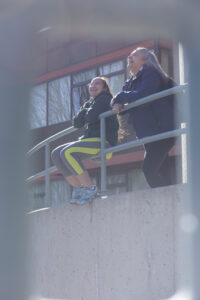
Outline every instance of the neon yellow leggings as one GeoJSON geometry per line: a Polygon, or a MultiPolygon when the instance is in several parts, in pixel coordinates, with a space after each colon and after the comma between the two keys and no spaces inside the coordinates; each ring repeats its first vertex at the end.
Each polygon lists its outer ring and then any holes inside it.
{"type": "MultiPolygon", "coordinates": [[[[96,155],[100,152],[100,138],[98,137],[96,138],[90,138],[84,139],[70,143],[62,145],[58,147],[52,151],[52,159],[54,163],[57,167],[62,173],[64,177],[66,177],[72,175],[80,175],[86,170],[82,162],[83,159],[86,159],[91,158],[96,155]]],[[[112,153],[109,153],[106,155],[106,159],[110,159],[112,157],[112,153]]],[[[106,142],[106,146],[108,147],[110,146],[108,142],[106,142]]]]}

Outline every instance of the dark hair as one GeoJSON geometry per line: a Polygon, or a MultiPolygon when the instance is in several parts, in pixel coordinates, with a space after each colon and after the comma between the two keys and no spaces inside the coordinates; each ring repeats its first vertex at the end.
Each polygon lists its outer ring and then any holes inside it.
{"type": "Polygon", "coordinates": [[[101,76],[99,76],[92,79],[99,79],[103,82],[106,93],[107,91],[113,98],[113,95],[111,91],[109,86],[109,82],[108,78],[101,76]]]}

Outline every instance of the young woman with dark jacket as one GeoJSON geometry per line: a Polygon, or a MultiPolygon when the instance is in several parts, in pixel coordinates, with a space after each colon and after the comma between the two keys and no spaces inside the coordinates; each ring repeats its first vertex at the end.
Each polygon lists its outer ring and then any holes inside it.
{"type": "MultiPolygon", "coordinates": [[[[128,67],[132,75],[132,76],[125,84],[122,92],[119,93],[112,99],[111,104],[114,112],[119,113],[123,110],[124,104],[132,102],[144,97],[164,90],[173,86],[173,82],[163,70],[160,65],[157,58],[153,52],[145,48],[136,48],[128,57],[128,67]]],[[[164,98],[136,107],[128,111],[130,116],[129,120],[133,127],[138,138],[141,138],[158,134],[175,129],[173,100],[173,96],[169,96],[164,98]]],[[[145,144],[145,155],[142,169],[149,186],[154,187],[168,185],[172,184],[171,176],[170,163],[168,153],[174,144],[174,138],[169,138],[159,141],[145,144]]]]}
{"type": "MultiPolygon", "coordinates": [[[[97,187],[93,185],[89,175],[82,162],[83,159],[91,158],[99,153],[101,145],[100,138],[100,124],[99,115],[102,113],[111,109],[110,104],[112,97],[108,84],[105,78],[101,77],[96,77],[91,82],[89,86],[89,91],[91,98],[85,102],[73,119],[73,126],[77,128],[86,127],[83,136],[77,141],[62,145],[52,151],[52,160],[57,167],[66,179],[73,187],[72,200],[71,198],[70,203],[84,204],[89,202],[95,198],[97,194],[97,187]]],[[[106,143],[107,147],[116,145],[118,136],[118,122],[116,116],[113,116],[106,118],[106,143]]],[[[112,157],[112,153],[108,153],[106,157],[108,159],[112,157]]]]}

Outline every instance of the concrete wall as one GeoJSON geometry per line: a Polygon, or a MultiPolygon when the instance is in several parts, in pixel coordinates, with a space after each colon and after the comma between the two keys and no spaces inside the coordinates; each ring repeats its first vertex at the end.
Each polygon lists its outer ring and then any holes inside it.
{"type": "Polygon", "coordinates": [[[178,274],[177,267],[177,220],[180,212],[182,199],[184,192],[184,186],[174,186],[174,187],[151,189],[118,195],[102,199],[96,199],[93,203],[82,206],[68,204],[65,206],[34,212],[28,215],[30,223],[30,237],[31,293],[46,298],[51,298],[71,300],[158,300],[168,298],[175,292],[178,274]]]}

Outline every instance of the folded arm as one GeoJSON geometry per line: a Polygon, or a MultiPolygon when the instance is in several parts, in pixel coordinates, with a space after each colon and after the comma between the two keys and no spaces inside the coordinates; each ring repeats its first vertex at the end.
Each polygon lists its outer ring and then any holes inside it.
{"type": "Polygon", "coordinates": [[[85,115],[87,111],[87,110],[90,105],[89,101],[85,102],[83,106],[82,106],[78,112],[74,117],[72,121],[72,125],[76,128],[80,128],[84,126],[86,122],[85,121],[85,115]]]}
{"type": "Polygon", "coordinates": [[[85,121],[88,123],[94,123],[100,120],[98,118],[100,114],[106,111],[110,110],[110,97],[103,95],[99,97],[97,101],[94,101],[90,108],[88,108],[86,113],[85,116],[85,121]]]}
{"type": "Polygon", "coordinates": [[[158,72],[157,72],[153,70],[145,70],[140,87],[138,89],[131,91],[123,91],[119,93],[112,99],[111,103],[112,107],[115,104],[123,104],[132,102],[160,91],[161,83],[161,78],[158,72]]]}

